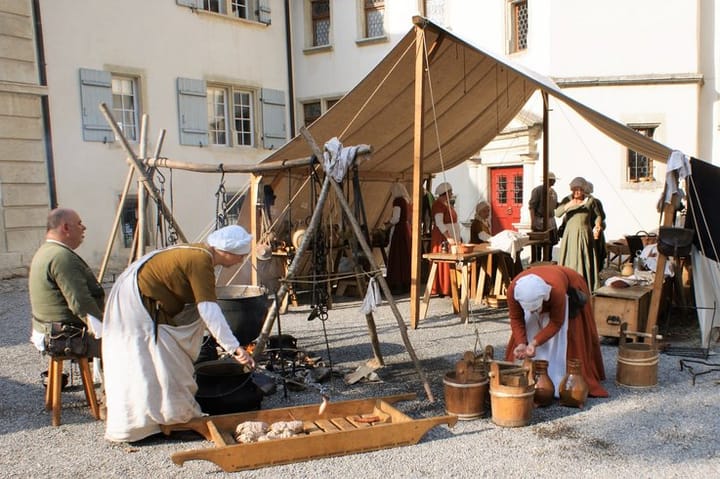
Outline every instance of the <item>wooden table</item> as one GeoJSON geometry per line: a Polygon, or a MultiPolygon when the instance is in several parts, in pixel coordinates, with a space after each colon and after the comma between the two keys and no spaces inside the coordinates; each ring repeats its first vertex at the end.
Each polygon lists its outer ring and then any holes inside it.
{"type": "Polygon", "coordinates": [[[606,243],[607,257],[607,266],[610,267],[614,261],[617,263],[618,271],[621,271],[623,264],[633,259],[630,255],[630,251],[626,239],[620,239],[618,240],[614,240],[606,243]]]}
{"type": "MultiPolygon", "coordinates": [[[[436,275],[438,263],[448,263],[451,267],[451,289],[453,304],[453,312],[459,313],[462,320],[467,323],[469,319],[469,308],[468,304],[471,297],[482,297],[486,279],[492,276],[491,258],[495,255],[504,253],[500,250],[491,248],[487,245],[476,245],[475,251],[468,253],[427,253],[422,256],[431,262],[431,266],[424,296],[420,306],[419,318],[411,318],[411,327],[416,330],[420,318],[424,319],[427,313],[431,292],[436,275]],[[456,271],[460,271],[460,288],[458,288],[456,271]],[[480,271],[477,271],[479,260],[486,259],[480,266],[480,271]]],[[[500,267],[498,276],[503,275],[505,281],[509,281],[509,275],[504,271],[505,267],[500,267]]],[[[499,279],[501,284],[503,279],[499,279]]]]}

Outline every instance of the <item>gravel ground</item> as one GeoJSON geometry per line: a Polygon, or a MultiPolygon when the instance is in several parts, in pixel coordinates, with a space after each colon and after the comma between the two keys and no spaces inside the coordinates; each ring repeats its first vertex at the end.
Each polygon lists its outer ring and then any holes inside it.
{"type": "MultiPolygon", "coordinates": [[[[91,420],[77,375],[69,392],[63,392],[62,426],[52,427],[44,405],[40,372],[46,369],[47,363],[28,342],[29,329],[26,278],[0,280],[0,324],[4,333],[0,339],[3,360],[0,364],[0,449],[0,477],[109,478],[153,477],[160,478],[237,477],[241,478],[316,477],[347,477],[359,472],[364,479],[379,478],[490,477],[528,476],[541,477],[618,477],[657,478],[718,477],[720,473],[720,402],[718,398],[719,372],[698,376],[694,386],[691,375],[678,367],[681,357],[660,354],[659,386],[640,390],[615,386],[617,345],[602,344],[610,398],[590,399],[583,410],[556,405],[534,411],[530,425],[519,428],[499,428],[488,418],[457,422],[456,427],[439,426],[430,430],[417,445],[228,474],[207,461],[191,461],[180,467],[171,462],[171,453],[213,445],[192,433],[177,433],[167,437],[152,437],[135,444],[112,444],[103,439],[103,422],[91,420]]],[[[381,380],[347,385],[338,376],[329,383],[333,401],[383,396],[407,392],[417,392],[417,400],[395,403],[397,408],[414,418],[444,415],[442,375],[451,370],[464,351],[475,348],[476,331],[483,346],[491,344],[500,358],[510,331],[505,312],[473,306],[470,325],[463,325],[451,311],[449,298],[432,298],[427,319],[408,334],[437,399],[431,404],[406,350],[395,319],[387,304],[377,310],[375,318],[386,366],[377,372],[381,380]]],[[[366,325],[357,300],[337,301],[325,323],[330,350],[328,355],[321,320],[307,321],[308,307],[301,306],[282,316],[282,332],[296,336],[299,347],[330,360],[337,374],[353,370],[373,357],[366,325]]],[[[262,409],[319,403],[317,392],[310,389],[285,395],[281,390],[263,400],[262,409]]],[[[698,332],[686,326],[669,339],[690,346],[698,332]]],[[[397,300],[401,313],[407,318],[409,305],[407,298],[397,300]]],[[[718,364],[717,354],[707,360],[718,364]]],[[[712,353],[720,352],[715,342],[712,353]]]]}

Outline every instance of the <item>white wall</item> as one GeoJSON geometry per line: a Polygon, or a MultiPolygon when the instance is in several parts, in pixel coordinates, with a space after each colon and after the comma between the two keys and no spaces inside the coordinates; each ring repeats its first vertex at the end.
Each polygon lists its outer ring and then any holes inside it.
{"type": "MultiPolygon", "coordinates": [[[[98,264],[104,252],[117,203],[128,168],[124,152],[118,143],[106,144],[83,141],[80,108],[79,67],[134,74],[141,78],[141,111],[149,114],[149,154],[153,151],[160,129],[168,130],[161,154],[172,159],[194,163],[225,164],[237,163],[252,164],[267,156],[268,150],[247,147],[195,147],[179,145],[176,78],[183,77],[287,91],[283,1],[271,0],[272,22],[271,26],[194,12],[171,1],[126,0],[120,4],[90,0],[43,0],[41,4],[46,55],[58,200],[61,205],[77,209],[88,227],[85,243],[79,251],[91,264],[98,264]]],[[[215,193],[221,175],[175,171],[173,175],[175,212],[179,224],[191,242],[215,216],[215,193]]],[[[226,190],[240,189],[248,177],[235,174],[226,176],[226,190]]],[[[259,143],[261,130],[259,124],[256,128],[256,138],[259,143]]]]}

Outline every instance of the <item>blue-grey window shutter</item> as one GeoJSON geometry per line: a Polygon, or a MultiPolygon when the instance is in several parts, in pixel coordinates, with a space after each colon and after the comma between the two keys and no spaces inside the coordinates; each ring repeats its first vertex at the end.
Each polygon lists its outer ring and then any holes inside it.
{"type": "Polygon", "coordinates": [[[202,6],[202,0],[176,0],[176,3],[181,6],[184,6],[194,8],[201,8],[202,6]]]}
{"type": "Polygon", "coordinates": [[[198,146],[207,146],[208,142],[208,126],[207,107],[206,100],[207,92],[206,81],[200,80],[182,78],[177,78],[178,98],[178,104],[180,140],[180,144],[198,146]]]}
{"type": "Polygon", "coordinates": [[[263,144],[264,148],[269,149],[277,148],[282,145],[287,141],[286,128],[286,114],[285,109],[286,105],[284,91],[268,89],[262,89],[261,94],[263,133],[263,144]]]}
{"type": "Polygon", "coordinates": [[[271,11],[270,7],[269,0],[258,0],[257,15],[258,21],[265,24],[270,25],[271,23],[271,11]]]}
{"type": "Polygon", "coordinates": [[[84,141],[91,141],[110,142],[114,141],[114,135],[111,128],[99,108],[100,103],[105,103],[112,109],[112,76],[110,72],[80,68],[81,107],[83,134],[84,141]]]}

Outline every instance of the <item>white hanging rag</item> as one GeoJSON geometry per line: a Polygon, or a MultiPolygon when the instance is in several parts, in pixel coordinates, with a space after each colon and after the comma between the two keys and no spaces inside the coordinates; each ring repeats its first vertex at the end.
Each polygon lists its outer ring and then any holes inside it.
{"type": "Polygon", "coordinates": [[[664,202],[669,203],[673,194],[678,194],[682,197],[684,197],[684,192],[679,189],[678,182],[675,180],[673,172],[677,171],[678,173],[679,180],[682,180],[691,174],[691,170],[688,156],[677,150],[673,150],[668,159],[666,169],[666,185],[664,202]]]}
{"type": "Polygon", "coordinates": [[[374,277],[370,279],[367,290],[366,295],[360,308],[360,312],[364,314],[369,314],[375,311],[382,303],[382,298],[379,286],[377,282],[374,277]]]}
{"type": "Polygon", "coordinates": [[[357,146],[349,147],[344,147],[337,137],[334,137],[325,143],[323,156],[324,158],[324,169],[337,183],[342,182],[350,165],[354,161],[358,148],[357,146]]]}

